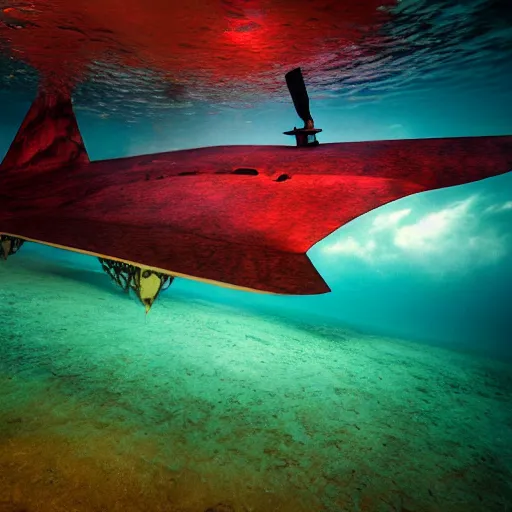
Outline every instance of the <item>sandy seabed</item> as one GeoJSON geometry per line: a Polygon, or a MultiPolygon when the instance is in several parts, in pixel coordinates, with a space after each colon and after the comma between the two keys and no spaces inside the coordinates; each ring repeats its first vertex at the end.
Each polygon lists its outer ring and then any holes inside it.
{"type": "Polygon", "coordinates": [[[0,512],[108,512],[112,511],[221,512],[323,511],[358,512],[510,512],[512,508],[512,366],[407,341],[360,334],[346,329],[296,322],[256,314],[169,291],[145,318],[143,307],[115,290],[105,275],[36,261],[20,253],[0,265],[0,512]]]}

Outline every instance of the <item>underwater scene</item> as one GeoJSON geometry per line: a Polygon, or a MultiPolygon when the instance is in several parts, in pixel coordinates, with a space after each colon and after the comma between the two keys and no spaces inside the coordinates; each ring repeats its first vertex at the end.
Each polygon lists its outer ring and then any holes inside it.
{"type": "Polygon", "coordinates": [[[0,0],[0,512],[512,512],[512,10],[508,0],[185,0],[0,0]]]}

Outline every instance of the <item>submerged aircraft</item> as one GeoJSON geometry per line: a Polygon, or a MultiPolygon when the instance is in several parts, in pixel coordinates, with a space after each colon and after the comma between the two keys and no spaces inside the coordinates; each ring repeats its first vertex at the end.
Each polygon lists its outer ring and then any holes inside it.
{"type": "Polygon", "coordinates": [[[309,99],[300,67],[286,75],[287,84],[303,127],[285,133],[296,137],[297,146],[216,146],[100,161],[89,160],[73,110],[70,93],[40,89],[0,167],[0,249],[6,257],[16,252],[26,240],[97,256],[104,270],[122,289],[135,291],[147,312],[161,290],[177,276],[250,291],[284,294],[317,294],[331,291],[306,254],[314,244],[353,219],[391,201],[420,192],[467,183],[509,172],[512,168],[512,136],[421,139],[319,144],[309,108],[309,99]]]}

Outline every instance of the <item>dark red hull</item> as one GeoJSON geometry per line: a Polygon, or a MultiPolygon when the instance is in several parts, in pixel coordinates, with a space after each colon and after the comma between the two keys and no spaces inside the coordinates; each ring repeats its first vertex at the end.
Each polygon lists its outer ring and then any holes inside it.
{"type": "Polygon", "coordinates": [[[84,252],[144,265],[182,276],[258,291],[291,294],[323,293],[330,290],[305,254],[311,246],[351,220],[386,203],[414,193],[466,183],[502,174],[512,169],[512,136],[384,141],[326,144],[313,148],[274,146],[231,146],[203,148],[89,163],[72,116],[66,116],[69,122],[57,144],[54,137],[37,152],[26,125],[21,129],[1,169],[0,232],[84,252]]]}

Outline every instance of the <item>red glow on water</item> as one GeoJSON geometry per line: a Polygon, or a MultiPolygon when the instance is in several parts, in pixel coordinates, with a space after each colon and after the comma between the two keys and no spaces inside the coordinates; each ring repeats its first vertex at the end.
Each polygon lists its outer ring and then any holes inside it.
{"type": "Polygon", "coordinates": [[[263,73],[315,62],[324,53],[343,49],[344,45],[356,43],[370,28],[376,28],[384,16],[377,10],[383,1],[369,0],[339,0],[335,3],[325,0],[314,2],[303,0],[221,0],[206,2],[202,0],[173,1],[165,0],[77,0],[34,0],[28,9],[20,0],[15,0],[0,13],[0,40],[7,44],[14,56],[32,65],[45,75],[71,81],[81,79],[92,62],[106,61],[139,68],[150,68],[173,77],[192,74],[207,83],[216,79],[245,80],[254,73],[263,73]]]}
{"type": "Polygon", "coordinates": [[[253,22],[247,22],[243,20],[228,20],[228,28],[224,33],[228,40],[237,45],[248,47],[250,49],[259,49],[262,45],[265,29],[253,22]]]}

